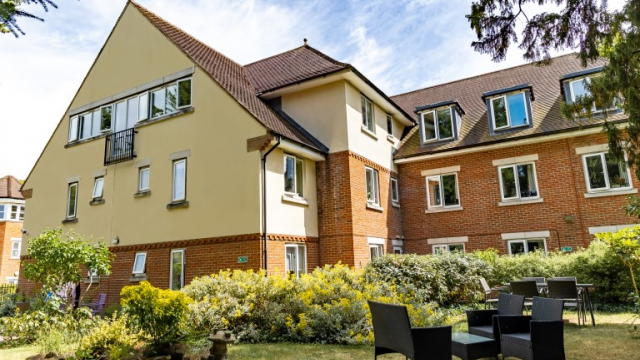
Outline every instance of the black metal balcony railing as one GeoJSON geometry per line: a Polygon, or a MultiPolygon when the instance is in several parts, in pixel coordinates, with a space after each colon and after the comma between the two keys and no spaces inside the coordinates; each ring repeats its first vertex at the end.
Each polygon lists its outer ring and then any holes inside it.
{"type": "Polygon", "coordinates": [[[134,150],[135,138],[136,130],[132,128],[111,134],[106,137],[105,148],[105,153],[104,164],[105,166],[131,160],[136,157],[134,150]]]}

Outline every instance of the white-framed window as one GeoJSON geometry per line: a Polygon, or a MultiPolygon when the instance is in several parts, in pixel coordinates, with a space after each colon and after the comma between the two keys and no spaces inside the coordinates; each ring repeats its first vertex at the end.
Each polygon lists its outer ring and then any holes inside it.
{"type": "Polygon", "coordinates": [[[394,136],[393,125],[393,117],[389,114],[386,115],[387,127],[387,131],[388,135],[393,136],[394,136]]]}
{"type": "Polygon", "coordinates": [[[399,204],[399,196],[398,183],[397,179],[393,178],[391,178],[391,194],[392,202],[396,204],[399,204]]]}
{"type": "Polygon", "coordinates": [[[170,289],[175,290],[179,290],[183,288],[185,284],[185,249],[177,249],[171,251],[170,289]]]}
{"type": "Polygon", "coordinates": [[[104,183],[104,177],[96,177],[95,179],[92,197],[95,199],[97,198],[101,198],[103,197],[104,183]]]}
{"type": "Polygon", "coordinates": [[[284,190],[287,195],[303,198],[304,194],[304,160],[295,156],[286,154],[284,157],[284,190]]]}
{"type": "Polygon", "coordinates": [[[380,244],[369,244],[370,254],[370,260],[373,260],[384,255],[384,245],[380,244]]]}
{"type": "Polygon", "coordinates": [[[139,172],[138,191],[146,191],[150,189],[150,169],[149,165],[144,167],[139,167],[139,172]]]}
{"type": "Polygon", "coordinates": [[[625,161],[618,161],[611,155],[607,151],[603,152],[587,154],[583,155],[583,163],[587,188],[589,192],[628,189],[631,187],[630,174],[630,170],[626,164],[626,154],[625,161]]]}
{"type": "Polygon", "coordinates": [[[135,255],[133,268],[132,270],[132,274],[145,274],[146,272],[146,263],[147,253],[145,252],[137,252],[135,255]]]}
{"type": "Polygon", "coordinates": [[[379,182],[378,171],[374,169],[369,167],[365,167],[366,190],[367,192],[367,202],[376,205],[380,205],[379,190],[379,182]]]}
{"type": "MultiPolygon", "coordinates": [[[[579,79],[573,80],[568,82],[569,86],[569,92],[568,97],[572,103],[576,101],[579,97],[591,96],[590,90],[587,90],[587,86],[591,81],[591,77],[585,77],[579,79]]],[[[606,110],[610,110],[615,109],[615,105],[612,104],[606,109],[600,106],[596,105],[595,100],[592,106],[592,113],[600,113],[606,110]]]]}
{"type": "Polygon", "coordinates": [[[70,118],[69,132],[69,136],[68,141],[69,142],[77,141],[78,139],[79,131],[78,133],[79,120],[78,116],[74,116],[70,118]]]}
{"type": "Polygon", "coordinates": [[[460,204],[458,186],[457,173],[453,173],[449,174],[426,177],[427,188],[428,208],[430,209],[435,208],[458,207],[460,204]]]}
{"type": "Polygon", "coordinates": [[[11,248],[10,259],[20,259],[21,246],[22,240],[21,238],[11,238],[11,248]]]}
{"type": "Polygon", "coordinates": [[[499,178],[500,182],[501,194],[503,200],[528,199],[538,198],[539,196],[535,167],[535,163],[525,163],[521,164],[517,164],[498,167],[499,178]]]}
{"type": "Polygon", "coordinates": [[[393,246],[393,253],[396,254],[403,254],[403,247],[401,246],[393,246]]]}
{"type": "Polygon", "coordinates": [[[454,138],[453,111],[453,107],[447,107],[447,108],[432,110],[421,113],[420,117],[423,137],[423,142],[426,142],[440,140],[449,140],[454,138]]]}
{"type": "Polygon", "coordinates": [[[23,205],[11,205],[11,209],[9,219],[12,220],[16,220],[20,221],[24,220],[24,216],[25,206],[23,205]]]}
{"type": "Polygon", "coordinates": [[[508,94],[495,97],[490,99],[493,128],[495,130],[524,126],[528,125],[530,120],[527,105],[527,98],[525,92],[517,92],[519,93],[508,94]]]}
{"type": "Polygon", "coordinates": [[[76,218],[77,213],[78,191],[78,182],[73,182],[68,185],[68,196],[67,207],[66,218],[71,219],[76,218]]]}
{"type": "Polygon", "coordinates": [[[527,254],[531,252],[538,251],[544,251],[545,254],[547,254],[546,240],[543,237],[538,239],[532,239],[510,240],[508,242],[508,250],[510,255],[527,254]]]}
{"type": "Polygon", "coordinates": [[[16,276],[12,277],[6,277],[6,280],[7,284],[12,284],[17,285],[18,283],[18,277],[14,277],[16,276]]]}
{"type": "Polygon", "coordinates": [[[375,133],[375,125],[374,106],[372,101],[363,95],[361,95],[361,100],[362,122],[363,126],[370,131],[375,133]]]}
{"type": "Polygon", "coordinates": [[[5,210],[5,206],[4,204],[0,204],[0,221],[4,220],[6,215],[5,210]]]}
{"type": "Polygon", "coordinates": [[[307,272],[306,244],[285,244],[285,269],[288,274],[292,274],[299,278],[302,274],[307,272]]]}
{"type": "Polygon", "coordinates": [[[451,253],[456,251],[459,252],[464,253],[465,251],[464,243],[459,243],[461,244],[443,244],[433,245],[432,248],[432,253],[438,255],[451,253]]]}
{"type": "Polygon", "coordinates": [[[149,94],[150,93],[146,92],[139,95],[138,100],[139,105],[138,110],[138,121],[142,121],[148,119],[149,115],[149,94]]]}
{"type": "Polygon", "coordinates": [[[112,128],[112,124],[113,110],[114,104],[109,104],[111,105],[104,106],[100,108],[100,130],[101,132],[106,131],[110,131],[112,128]]]}
{"type": "Polygon", "coordinates": [[[192,80],[191,78],[185,79],[177,81],[178,89],[178,109],[186,107],[191,106],[192,102],[192,80]]]}
{"type": "Polygon", "coordinates": [[[172,198],[173,202],[186,200],[186,168],[187,164],[186,159],[180,159],[173,162],[173,175],[172,198]]]}

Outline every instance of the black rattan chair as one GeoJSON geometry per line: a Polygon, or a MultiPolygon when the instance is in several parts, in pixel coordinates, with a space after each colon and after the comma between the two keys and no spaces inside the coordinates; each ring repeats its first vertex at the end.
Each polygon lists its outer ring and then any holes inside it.
{"type": "Polygon", "coordinates": [[[496,319],[499,325],[501,349],[503,358],[511,356],[526,360],[565,360],[562,313],[563,309],[563,300],[534,297],[531,316],[497,316],[496,319]]]}
{"type": "Polygon", "coordinates": [[[522,281],[534,281],[537,283],[541,284],[545,284],[546,280],[545,281],[545,277],[523,277],[522,281]]]}
{"type": "Polygon", "coordinates": [[[521,315],[523,311],[524,301],[524,296],[504,294],[502,292],[499,296],[498,306],[496,310],[470,310],[466,312],[468,327],[468,333],[498,340],[500,339],[497,321],[493,318],[498,315],[521,315]]]}
{"type": "Polygon", "coordinates": [[[575,278],[565,278],[563,279],[557,278],[555,279],[550,279],[547,284],[547,296],[551,298],[564,300],[564,307],[569,308],[575,308],[578,314],[578,325],[586,324],[586,312],[585,305],[580,292],[578,290],[575,278]]]}
{"type": "Polygon", "coordinates": [[[400,353],[412,360],[452,360],[452,336],[451,326],[420,328],[411,328],[408,312],[405,306],[386,304],[372,301],[368,301],[373,323],[375,340],[375,359],[380,355],[390,353],[400,353]]]}

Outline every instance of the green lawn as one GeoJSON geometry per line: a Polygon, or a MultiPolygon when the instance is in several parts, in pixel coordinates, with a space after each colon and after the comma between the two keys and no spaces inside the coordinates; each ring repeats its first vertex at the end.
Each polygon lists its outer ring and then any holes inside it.
{"type": "MultiPolygon", "coordinates": [[[[640,348],[640,338],[632,338],[630,333],[631,327],[626,321],[632,318],[632,314],[596,314],[597,327],[585,326],[578,328],[575,313],[566,313],[564,318],[571,321],[565,327],[565,349],[568,360],[617,360],[634,359],[639,356],[640,348]]],[[[290,360],[373,360],[373,346],[351,346],[300,344],[243,344],[230,346],[230,359],[235,360],[250,360],[267,359],[290,360]]],[[[27,357],[36,353],[37,349],[33,346],[11,349],[0,349],[0,360],[23,360],[27,357]]],[[[396,360],[404,359],[403,356],[392,354],[380,357],[379,359],[396,360]]],[[[461,321],[454,326],[454,331],[465,331],[466,325],[461,321]]]]}

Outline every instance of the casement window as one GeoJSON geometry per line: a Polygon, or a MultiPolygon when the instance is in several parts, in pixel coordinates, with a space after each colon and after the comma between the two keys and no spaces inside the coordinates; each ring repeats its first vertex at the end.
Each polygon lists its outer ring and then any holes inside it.
{"type": "Polygon", "coordinates": [[[547,254],[546,242],[545,239],[523,239],[521,240],[512,240],[508,241],[508,249],[510,255],[527,254],[531,252],[538,251],[544,251],[545,254],[547,254]]]}
{"type": "Polygon", "coordinates": [[[162,88],[151,91],[151,101],[150,112],[151,118],[156,118],[164,115],[168,115],[176,112],[181,108],[191,106],[191,79],[184,79],[166,86],[162,88]]]}
{"type": "Polygon", "coordinates": [[[442,109],[429,111],[421,113],[420,119],[421,123],[423,137],[422,141],[425,142],[441,140],[449,140],[454,139],[453,107],[449,107],[442,109]]]}
{"type": "Polygon", "coordinates": [[[465,253],[464,243],[459,243],[461,244],[443,244],[433,245],[432,248],[432,253],[437,255],[450,253],[455,252],[465,253]]]}
{"type": "Polygon", "coordinates": [[[92,197],[94,198],[92,199],[102,198],[103,196],[104,182],[104,177],[97,177],[95,179],[92,197]]]}
{"type": "Polygon", "coordinates": [[[398,183],[397,179],[391,178],[391,198],[393,203],[398,204],[399,204],[399,198],[398,183]]]}
{"type": "Polygon", "coordinates": [[[496,97],[490,99],[490,103],[493,125],[493,129],[496,130],[525,126],[530,123],[529,112],[527,106],[527,97],[525,91],[512,94],[508,94],[496,97]]]}
{"type": "Polygon", "coordinates": [[[373,260],[384,255],[384,246],[381,244],[369,244],[370,254],[370,260],[373,260]]]}
{"type": "Polygon", "coordinates": [[[587,188],[589,192],[629,189],[631,186],[629,168],[626,166],[625,161],[618,161],[611,155],[607,152],[591,153],[583,155],[583,162],[587,188]]]}
{"type": "Polygon", "coordinates": [[[20,221],[24,220],[24,214],[25,206],[23,205],[11,205],[10,220],[16,220],[20,221]]]}
{"type": "Polygon", "coordinates": [[[186,159],[181,159],[173,162],[173,174],[172,197],[172,201],[174,202],[186,200],[186,165],[187,167],[186,159]]]}
{"type": "Polygon", "coordinates": [[[100,131],[107,131],[111,130],[112,121],[113,109],[113,105],[109,105],[101,107],[100,112],[100,131]]]}
{"type": "Polygon", "coordinates": [[[375,133],[375,125],[374,106],[372,101],[367,98],[363,95],[361,95],[361,99],[362,123],[363,127],[372,132],[375,133]]]}
{"type": "Polygon", "coordinates": [[[304,188],[304,160],[291,155],[284,155],[284,190],[287,195],[302,198],[304,194],[303,192],[304,188]]]}
{"type": "Polygon", "coordinates": [[[133,268],[132,270],[132,274],[136,275],[137,274],[145,274],[146,272],[146,263],[147,253],[145,252],[137,252],[135,255],[133,268]]]}
{"type": "Polygon", "coordinates": [[[437,208],[456,207],[460,206],[458,187],[457,174],[453,173],[454,174],[449,174],[426,177],[427,186],[428,208],[430,209],[437,208]]]}
{"type": "Polygon", "coordinates": [[[147,167],[143,167],[139,168],[139,176],[138,187],[138,191],[148,191],[150,188],[150,166],[145,166],[147,167]]]}
{"type": "Polygon", "coordinates": [[[306,273],[307,269],[306,262],[307,262],[306,255],[306,245],[302,244],[285,244],[285,269],[288,274],[294,275],[298,278],[300,278],[301,274],[306,273]]]}
{"type": "Polygon", "coordinates": [[[529,199],[539,198],[539,196],[536,175],[534,163],[527,163],[523,164],[517,164],[499,167],[498,169],[500,181],[502,200],[529,199]]]}
{"type": "Polygon", "coordinates": [[[379,182],[378,171],[369,167],[365,167],[365,171],[367,198],[367,202],[374,205],[380,205],[379,190],[379,182]]]}
{"type": "Polygon", "coordinates": [[[386,118],[387,122],[387,131],[388,135],[393,136],[393,119],[391,115],[387,114],[386,118]]]}
{"type": "Polygon", "coordinates": [[[71,219],[76,218],[77,205],[78,199],[78,182],[73,182],[68,185],[68,196],[67,207],[66,218],[71,219]]]}
{"type": "Polygon", "coordinates": [[[179,290],[183,288],[185,284],[185,280],[184,276],[185,270],[185,249],[178,249],[176,250],[172,250],[171,254],[170,273],[170,289],[175,290],[179,290]]]}
{"type": "Polygon", "coordinates": [[[79,132],[79,118],[78,116],[74,116],[70,118],[69,132],[69,136],[68,141],[71,142],[76,141],[78,140],[79,132]]]}
{"type": "MultiPolygon", "coordinates": [[[[589,84],[591,80],[591,77],[584,77],[579,79],[565,82],[567,83],[566,89],[569,92],[566,95],[568,103],[573,103],[579,98],[587,96],[592,96],[590,92],[587,88],[587,84],[589,84]]],[[[594,102],[592,105],[592,113],[600,113],[606,110],[611,110],[615,109],[615,104],[611,104],[606,108],[598,105],[594,102]]]]}
{"type": "Polygon", "coordinates": [[[401,246],[393,246],[393,253],[396,254],[403,254],[403,247],[401,246]]]}
{"type": "Polygon", "coordinates": [[[20,259],[20,255],[22,239],[20,238],[12,238],[11,241],[11,248],[10,259],[20,259]]]}
{"type": "Polygon", "coordinates": [[[177,82],[178,88],[178,101],[177,99],[178,108],[181,108],[191,106],[192,102],[192,94],[191,90],[192,84],[192,79],[185,79],[177,82]]]}

